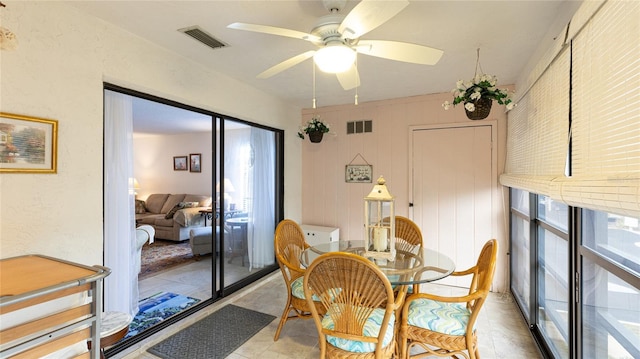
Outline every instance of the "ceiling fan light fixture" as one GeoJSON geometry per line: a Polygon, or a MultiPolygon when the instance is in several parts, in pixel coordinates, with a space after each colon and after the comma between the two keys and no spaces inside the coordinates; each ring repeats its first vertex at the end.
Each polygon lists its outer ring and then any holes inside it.
{"type": "Polygon", "coordinates": [[[341,44],[337,44],[335,45],[328,45],[317,51],[314,56],[314,61],[321,71],[328,73],[341,73],[350,69],[356,58],[356,52],[348,46],[341,44]]]}

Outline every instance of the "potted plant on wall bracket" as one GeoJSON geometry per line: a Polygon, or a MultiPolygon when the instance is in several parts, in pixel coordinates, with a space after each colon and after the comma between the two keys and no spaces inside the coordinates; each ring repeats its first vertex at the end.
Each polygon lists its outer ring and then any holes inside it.
{"type": "Polygon", "coordinates": [[[465,111],[468,118],[472,120],[481,120],[486,118],[489,114],[494,100],[501,105],[505,105],[509,111],[514,105],[507,89],[499,89],[496,87],[497,81],[497,76],[484,74],[481,68],[479,60],[479,48],[478,51],[475,76],[469,81],[458,80],[456,84],[456,88],[453,89],[454,98],[453,102],[445,101],[442,105],[445,110],[464,102],[465,111]]]}
{"type": "Polygon", "coordinates": [[[321,142],[323,137],[324,133],[329,133],[330,129],[329,125],[321,121],[319,117],[314,116],[306,125],[300,128],[298,135],[301,139],[304,139],[306,133],[308,135],[311,142],[313,143],[317,143],[321,142]]]}

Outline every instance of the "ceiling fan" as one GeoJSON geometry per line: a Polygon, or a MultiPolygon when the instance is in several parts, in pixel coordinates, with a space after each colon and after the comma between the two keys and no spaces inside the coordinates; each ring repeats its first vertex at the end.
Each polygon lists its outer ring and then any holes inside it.
{"type": "Polygon", "coordinates": [[[356,53],[404,62],[429,65],[433,65],[437,63],[443,54],[442,50],[404,42],[377,40],[361,40],[360,37],[388,21],[410,4],[407,0],[380,1],[372,0],[363,0],[359,3],[345,16],[340,13],[348,0],[323,0],[323,5],[331,14],[320,17],[309,33],[289,29],[270,26],[235,22],[227,26],[229,28],[289,37],[308,41],[320,47],[320,49],[308,51],[290,58],[274,66],[259,74],[257,78],[269,78],[312,57],[320,69],[325,72],[335,73],[342,87],[346,90],[359,86],[360,82],[359,77],[355,63],[356,53]]]}

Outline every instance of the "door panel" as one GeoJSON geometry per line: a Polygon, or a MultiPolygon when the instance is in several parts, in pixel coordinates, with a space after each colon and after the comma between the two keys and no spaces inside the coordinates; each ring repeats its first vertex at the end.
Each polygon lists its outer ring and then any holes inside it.
{"type": "MultiPolygon", "coordinates": [[[[492,195],[492,129],[490,125],[478,126],[420,129],[412,130],[412,196],[414,221],[421,227],[426,248],[437,250],[451,257],[456,265],[457,270],[467,269],[475,264],[479,252],[486,241],[492,238],[492,225],[491,216],[493,212],[492,195]]],[[[448,277],[438,283],[462,286],[469,286],[468,279],[448,277]]]]}

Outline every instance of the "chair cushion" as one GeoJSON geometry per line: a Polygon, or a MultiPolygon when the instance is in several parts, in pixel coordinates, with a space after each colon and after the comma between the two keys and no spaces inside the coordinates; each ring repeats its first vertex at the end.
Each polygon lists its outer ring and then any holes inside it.
{"type": "MultiPolygon", "coordinates": [[[[346,351],[357,353],[367,353],[374,352],[376,347],[375,343],[363,342],[355,340],[351,340],[343,338],[339,338],[328,335],[326,337],[327,342],[336,347],[346,351]]],[[[377,337],[385,314],[385,310],[377,307],[372,313],[367,320],[364,326],[363,332],[364,336],[371,337],[377,337]]],[[[382,344],[383,348],[387,346],[393,341],[394,331],[395,315],[393,314],[389,321],[382,344]]],[[[331,330],[334,329],[334,322],[328,313],[323,317],[322,324],[323,328],[331,330]]]]}
{"type": "MultiPolygon", "coordinates": [[[[305,299],[303,287],[303,277],[299,277],[291,283],[291,287],[292,295],[297,298],[301,299],[305,299]]],[[[315,293],[312,297],[314,301],[320,301],[320,299],[315,293]]],[[[341,291],[339,288],[336,293],[340,293],[341,291]]]]}
{"type": "Polygon", "coordinates": [[[408,314],[408,324],[414,326],[441,333],[454,336],[461,336],[465,335],[468,323],[471,313],[466,307],[466,303],[450,303],[435,301],[430,299],[423,298],[414,300],[410,304],[408,314]]]}
{"type": "MultiPolygon", "coordinates": [[[[299,277],[291,283],[291,287],[292,295],[297,298],[301,299],[305,299],[303,287],[303,281],[304,277],[299,277]]],[[[320,301],[320,299],[314,294],[313,296],[313,300],[316,301],[320,301]]]]}
{"type": "Polygon", "coordinates": [[[305,299],[303,287],[303,281],[304,277],[299,277],[291,283],[291,287],[292,295],[297,298],[301,299],[305,299]]]}

